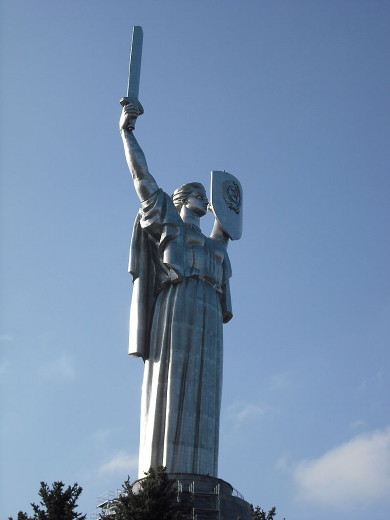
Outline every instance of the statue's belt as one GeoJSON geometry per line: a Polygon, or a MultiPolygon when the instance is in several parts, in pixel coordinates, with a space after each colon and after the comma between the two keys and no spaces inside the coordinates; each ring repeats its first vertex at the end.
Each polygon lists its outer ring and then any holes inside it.
{"type": "MultiPolygon", "coordinates": [[[[216,282],[213,278],[207,276],[201,275],[190,275],[183,278],[189,278],[198,279],[203,281],[215,289],[218,293],[222,293],[222,289],[221,288],[216,282]]],[[[167,280],[163,282],[162,287],[162,288],[171,285],[175,285],[181,282],[184,279],[178,279],[176,280],[167,280]]]]}

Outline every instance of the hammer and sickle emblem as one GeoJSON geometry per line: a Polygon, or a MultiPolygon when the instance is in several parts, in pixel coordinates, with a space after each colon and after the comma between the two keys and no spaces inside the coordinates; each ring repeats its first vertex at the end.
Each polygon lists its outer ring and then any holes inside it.
{"type": "Polygon", "coordinates": [[[241,195],[240,188],[237,183],[233,181],[233,182],[229,180],[224,182],[222,188],[223,193],[223,197],[228,208],[236,212],[237,214],[240,213],[241,201],[241,195]]]}

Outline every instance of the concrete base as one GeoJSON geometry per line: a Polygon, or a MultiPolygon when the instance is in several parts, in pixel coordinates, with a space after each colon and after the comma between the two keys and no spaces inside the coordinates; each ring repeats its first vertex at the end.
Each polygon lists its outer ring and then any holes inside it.
{"type": "Polygon", "coordinates": [[[194,505],[193,516],[194,520],[237,520],[238,518],[242,520],[251,520],[251,516],[249,510],[249,503],[228,483],[224,480],[206,475],[199,475],[184,473],[169,473],[169,478],[174,479],[177,483],[179,492],[192,494],[194,505]]]}

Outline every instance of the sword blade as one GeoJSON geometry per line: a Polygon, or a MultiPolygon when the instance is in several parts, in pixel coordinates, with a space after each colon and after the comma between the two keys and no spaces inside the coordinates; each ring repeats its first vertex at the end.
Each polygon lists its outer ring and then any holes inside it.
{"type": "Polygon", "coordinates": [[[129,71],[128,86],[127,93],[127,97],[135,98],[138,99],[141,67],[142,50],[143,38],[143,31],[141,26],[134,26],[133,28],[131,50],[130,54],[129,71]]]}

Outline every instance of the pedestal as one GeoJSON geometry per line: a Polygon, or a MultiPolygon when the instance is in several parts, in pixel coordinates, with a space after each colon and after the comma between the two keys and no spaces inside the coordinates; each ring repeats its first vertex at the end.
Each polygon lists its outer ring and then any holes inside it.
{"type": "Polygon", "coordinates": [[[179,493],[187,493],[192,496],[193,504],[193,516],[194,520],[237,520],[238,518],[242,520],[251,520],[249,505],[240,494],[228,483],[224,480],[206,475],[199,475],[184,473],[168,473],[169,479],[174,479],[177,483],[179,493]]]}

